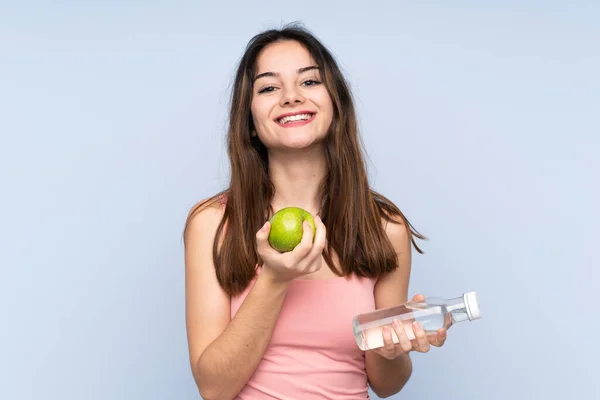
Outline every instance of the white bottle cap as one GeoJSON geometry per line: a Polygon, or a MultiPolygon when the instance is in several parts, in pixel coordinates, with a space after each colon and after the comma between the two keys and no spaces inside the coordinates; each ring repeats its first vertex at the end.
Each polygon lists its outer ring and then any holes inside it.
{"type": "Polygon", "coordinates": [[[464,302],[468,317],[470,321],[481,318],[481,313],[478,298],[476,292],[468,292],[463,295],[464,302]]]}

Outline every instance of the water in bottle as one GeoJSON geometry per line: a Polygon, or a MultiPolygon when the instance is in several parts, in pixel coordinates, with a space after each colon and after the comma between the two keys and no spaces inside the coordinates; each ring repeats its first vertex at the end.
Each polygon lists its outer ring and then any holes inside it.
{"type": "Polygon", "coordinates": [[[383,326],[390,326],[394,343],[400,343],[394,330],[391,322],[396,319],[402,324],[409,339],[416,339],[411,324],[416,321],[420,323],[426,334],[434,333],[441,328],[449,328],[455,323],[468,320],[470,321],[481,318],[480,308],[476,292],[467,292],[460,297],[449,299],[444,299],[436,297],[428,297],[422,302],[410,301],[398,306],[374,311],[355,316],[353,320],[353,328],[356,341],[361,350],[366,350],[383,347],[383,326]]]}

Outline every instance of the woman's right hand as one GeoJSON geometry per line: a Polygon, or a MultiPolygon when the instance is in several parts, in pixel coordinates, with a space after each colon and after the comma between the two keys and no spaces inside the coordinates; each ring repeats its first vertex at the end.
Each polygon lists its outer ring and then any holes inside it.
{"type": "Polygon", "coordinates": [[[267,273],[275,282],[288,282],[294,279],[317,271],[321,268],[322,260],[322,254],[326,241],[326,229],[320,218],[317,215],[314,219],[316,230],[313,243],[313,234],[310,225],[305,220],[303,223],[303,235],[301,241],[292,251],[281,253],[272,248],[268,241],[271,224],[267,221],[260,230],[256,233],[257,251],[263,262],[261,274],[267,273]]]}

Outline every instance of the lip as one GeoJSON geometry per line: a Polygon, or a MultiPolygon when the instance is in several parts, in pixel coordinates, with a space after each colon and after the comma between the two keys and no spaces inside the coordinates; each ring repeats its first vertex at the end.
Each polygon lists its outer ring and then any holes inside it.
{"type": "Polygon", "coordinates": [[[316,112],[311,111],[307,110],[299,110],[301,111],[286,113],[281,115],[275,118],[275,122],[278,126],[283,127],[295,127],[305,125],[313,121],[316,115],[316,112]],[[311,117],[307,120],[301,121],[291,122],[284,124],[279,124],[279,120],[284,117],[291,116],[299,115],[301,114],[311,114],[311,117]]]}
{"type": "Polygon", "coordinates": [[[292,112],[283,114],[275,118],[275,121],[280,120],[281,118],[289,116],[293,116],[303,114],[315,114],[317,113],[309,110],[299,110],[301,111],[292,112]]]}

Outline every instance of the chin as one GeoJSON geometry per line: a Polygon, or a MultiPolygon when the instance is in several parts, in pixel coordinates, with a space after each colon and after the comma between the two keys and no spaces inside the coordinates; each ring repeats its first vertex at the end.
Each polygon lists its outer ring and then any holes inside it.
{"type": "Polygon", "coordinates": [[[302,148],[309,147],[315,142],[311,139],[306,139],[308,140],[296,140],[284,141],[282,144],[283,147],[296,148],[302,148]]]}
{"type": "Polygon", "coordinates": [[[295,138],[287,138],[286,140],[282,140],[278,147],[286,149],[303,149],[315,147],[323,142],[323,138],[318,138],[312,137],[308,138],[302,138],[299,137],[295,138]]]}
{"type": "Polygon", "coordinates": [[[298,150],[312,148],[322,144],[327,134],[317,134],[314,132],[284,132],[284,134],[279,134],[276,140],[268,141],[271,143],[265,143],[266,146],[274,150],[298,150]]]}

